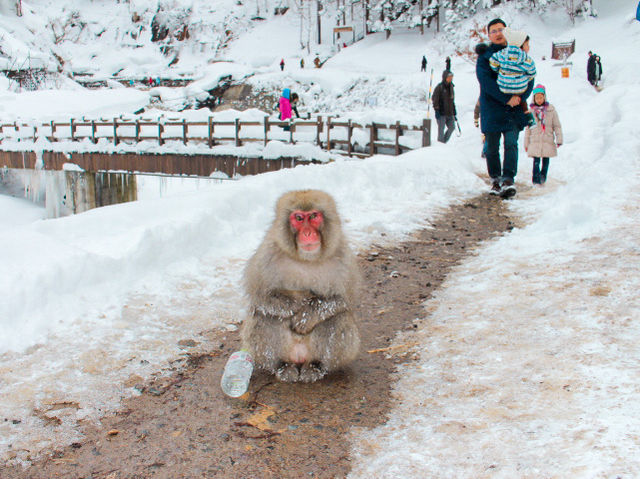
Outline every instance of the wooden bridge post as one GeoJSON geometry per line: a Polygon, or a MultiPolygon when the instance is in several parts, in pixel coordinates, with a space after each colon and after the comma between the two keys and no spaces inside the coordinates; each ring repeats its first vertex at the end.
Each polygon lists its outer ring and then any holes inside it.
{"type": "Polygon", "coordinates": [[[331,150],[331,145],[330,132],[332,127],[331,125],[331,121],[332,117],[330,115],[327,120],[327,135],[326,150],[329,151],[331,150]]]}
{"type": "Polygon", "coordinates": [[[137,144],[140,140],[139,141],[140,135],[140,123],[139,119],[136,119],[135,130],[135,140],[137,144]]]}
{"type": "Polygon", "coordinates": [[[72,117],[70,120],[70,125],[71,141],[75,141],[75,127],[74,120],[72,117]]]}
{"type": "Polygon", "coordinates": [[[264,146],[266,146],[268,142],[268,133],[270,129],[269,121],[269,117],[265,115],[264,120],[264,146]]]}
{"type": "Polygon", "coordinates": [[[423,132],[422,139],[422,146],[425,147],[430,146],[431,142],[430,140],[431,126],[431,119],[425,119],[423,120],[422,131],[423,132]]]}
{"type": "Polygon", "coordinates": [[[317,126],[316,141],[316,145],[321,148],[322,148],[321,138],[320,136],[323,130],[323,123],[322,116],[318,116],[317,119],[317,126]]]}
{"type": "Polygon", "coordinates": [[[214,124],[213,119],[210,115],[208,118],[208,145],[211,149],[214,144],[213,138],[214,130],[214,124]]]}
{"type": "Polygon", "coordinates": [[[241,147],[241,142],[240,140],[239,133],[241,126],[239,120],[239,118],[236,118],[235,121],[235,146],[239,147],[240,145],[241,147]]]}
{"type": "Polygon", "coordinates": [[[159,119],[157,123],[158,127],[158,139],[159,145],[163,145],[164,144],[164,140],[162,138],[162,134],[164,130],[164,127],[160,120],[159,119]]]}
{"type": "Polygon", "coordinates": [[[347,152],[348,156],[352,156],[352,135],[353,131],[352,120],[350,119],[348,120],[347,133],[347,152]]]}
{"type": "Polygon", "coordinates": [[[182,122],[183,132],[183,144],[187,146],[187,142],[188,126],[184,117],[182,122]]]}
{"type": "Polygon", "coordinates": [[[55,142],[56,141],[55,138],[56,125],[54,121],[52,119],[51,124],[51,142],[55,142]]]}
{"type": "Polygon", "coordinates": [[[401,133],[400,121],[396,121],[396,125],[395,146],[395,155],[397,156],[401,154],[401,151],[399,141],[401,133]]]}
{"type": "Polygon", "coordinates": [[[291,121],[293,120],[291,119],[288,120],[289,124],[289,143],[292,144],[294,143],[293,135],[295,128],[295,123],[291,121]]]}
{"type": "Polygon", "coordinates": [[[117,118],[114,118],[113,123],[114,144],[114,146],[117,146],[118,144],[117,125],[117,118]]]}
{"type": "Polygon", "coordinates": [[[377,130],[375,124],[375,122],[373,122],[369,125],[370,131],[370,141],[369,150],[370,156],[374,156],[376,152],[376,148],[375,143],[377,140],[377,130]]]}

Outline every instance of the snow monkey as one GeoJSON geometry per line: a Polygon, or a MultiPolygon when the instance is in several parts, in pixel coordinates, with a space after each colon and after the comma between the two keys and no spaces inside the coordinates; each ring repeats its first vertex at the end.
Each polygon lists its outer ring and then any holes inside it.
{"type": "Polygon", "coordinates": [[[354,360],[358,353],[360,341],[354,311],[358,298],[360,275],[355,256],[347,244],[334,200],[329,194],[316,190],[286,192],[277,202],[274,221],[261,244],[248,263],[243,277],[249,302],[248,316],[244,322],[242,332],[243,345],[252,353],[256,366],[273,374],[283,382],[313,382],[354,360]]]}

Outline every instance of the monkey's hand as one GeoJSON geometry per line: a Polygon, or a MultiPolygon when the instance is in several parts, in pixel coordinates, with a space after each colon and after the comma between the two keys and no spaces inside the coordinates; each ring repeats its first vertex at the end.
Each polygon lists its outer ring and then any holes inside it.
{"type": "Polygon", "coordinates": [[[343,298],[336,296],[337,297],[324,298],[315,296],[308,299],[304,302],[303,306],[298,312],[294,314],[291,320],[291,328],[294,332],[304,335],[309,334],[319,323],[328,319],[346,310],[347,306],[343,298]]]}
{"type": "Polygon", "coordinates": [[[308,334],[314,329],[316,325],[322,321],[321,317],[317,313],[317,312],[309,308],[304,308],[294,315],[291,319],[291,330],[299,334],[304,335],[308,334]]]}
{"type": "Polygon", "coordinates": [[[256,312],[260,313],[268,317],[277,318],[283,320],[287,320],[299,312],[302,306],[302,303],[289,295],[278,292],[274,292],[262,300],[259,304],[254,307],[256,312]]]}

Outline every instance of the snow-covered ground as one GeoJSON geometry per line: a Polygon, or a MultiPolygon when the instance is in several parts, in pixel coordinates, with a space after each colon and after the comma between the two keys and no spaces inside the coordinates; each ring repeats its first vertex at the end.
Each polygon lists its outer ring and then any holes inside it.
{"type": "MultiPolygon", "coordinates": [[[[530,186],[531,161],[521,148],[517,196],[509,205],[528,225],[482,246],[474,257],[457,267],[437,296],[427,303],[416,337],[398,337],[398,344],[419,340],[418,360],[400,369],[394,389],[397,401],[388,423],[372,431],[353,430],[354,477],[633,477],[640,476],[640,329],[638,325],[640,245],[636,211],[640,205],[640,143],[636,118],[640,105],[640,59],[624,52],[640,48],[640,22],[634,21],[635,5],[627,0],[593,0],[600,17],[577,20],[575,27],[565,17],[537,19],[509,7],[492,12],[530,33],[539,77],[560,115],[566,140],[552,161],[546,186],[530,186]],[[551,40],[577,39],[570,78],[561,78],[559,68],[549,59],[551,40]],[[606,87],[598,94],[586,81],[587,50],[602,56],[606,87]]],[[[118,407],[122,397],[136,393],[127,379],[152,375],[183,354],[179,340],[194,338],[207,350],[207,329],[224,328],[234,335],[242,314],[239,281],[244,263],[258,245],[271,218],[275,199],[286,190],[312,187],[334,194],[354,248],[365,251],[372,242],[397,242],[451,204],[487,191],[479,132],[473,127],[472,112],[478,93],[473,62],[453,56],[453,72],[462,136],[396,157],[336,161],[326,165],[310,165],[195,189],[179,188],[166,196],[97,209],[71,217],[45,221],[43,210],[23,199],[0,197],[0,457],[24,457],[49,445],[73,441],[78,419],[96,419],[118,407]],[[44,422],[42,416],[52,405],[63,422],[58,427],[44,422]]],[[[372,36],[334,56],[321,70],[259,71],[250,81],[277,84],[295,83],[331,99],[325,106],[372,117],[418,116],[424,113],[428,76],[416,71],[425,52],[438,77],[449,49],[439,40],[415,32],[372,36]],[[379,108],[368,111],[364,106],[370,96],[377,96],[379,108]]],[[[40,101],[42,118],[52,114],[46,106],[100,110],[108,91],[88,92],[77,102],[52,90],[40,101]]],[[[248,65],[264,63],[249,41],[237,47],[248,65]]],[[[6,93],[16,112],[33,104],[29,94],[6,93]]],[[[139,101],[111,90],[126,115],[137,109],[139,101]]],[[[269,50],[263,35],[260,50],[269,50]]]]}

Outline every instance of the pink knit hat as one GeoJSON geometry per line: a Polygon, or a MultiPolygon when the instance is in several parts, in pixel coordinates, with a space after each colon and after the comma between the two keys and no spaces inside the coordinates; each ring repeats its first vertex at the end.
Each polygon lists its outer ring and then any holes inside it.
{"type": "Polygon", "coordinates": [[[546,99],[546,91],[545,87],[541,84],[537,84],[532,91],[532,95],[534,95],[538,93],[542,93],[545,97],[546,99]]]}

